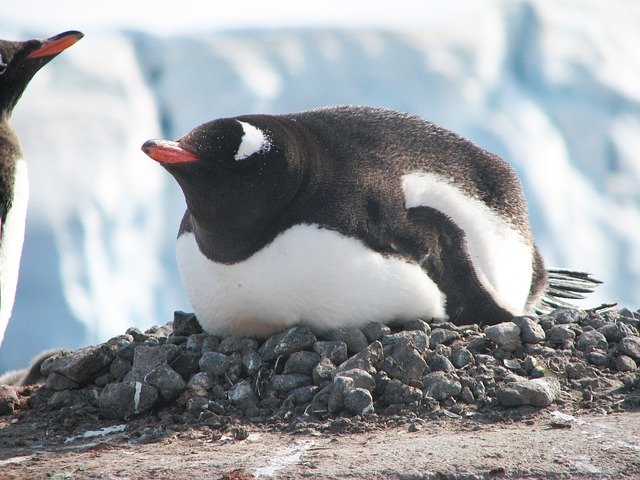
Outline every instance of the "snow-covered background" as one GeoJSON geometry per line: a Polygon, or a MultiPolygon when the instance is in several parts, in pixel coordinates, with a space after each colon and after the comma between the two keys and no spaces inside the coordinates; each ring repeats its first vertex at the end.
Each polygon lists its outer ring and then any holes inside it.
{"type": "Polygon", "coordinates": [[[133,325],[143,328],[170,320],[174,309],[189,309],[174,264],[174,237],[183,208],[182,196],[170,176],[138,150],[151,137],[176,138],[200,123],[223,116],[260,112],[279,113],[343,103],[376,105],[418,114],[457,132],[506,158],[520,174],[529,203],[534,231],[548,265],[586,270],[606,282],[586,305],[617,301],[634,308],[640,307],[640,5],[634,0],[427,1],[249,0],[231,5],[191,0],[178,3],[147,0],[97,3],[78,0],[55,2],[28,0],[2,6],[0,38],[18,39],[48,36],[69,29],[81,29],[87,36],[36,75],[13,115],[13,124],[21,138],[30,170],[31,198],[21,275],[14,313],[0,351],[0,371],[24,365],[35,352],[47,347],[75,347],[105,340],[133,325]]]}

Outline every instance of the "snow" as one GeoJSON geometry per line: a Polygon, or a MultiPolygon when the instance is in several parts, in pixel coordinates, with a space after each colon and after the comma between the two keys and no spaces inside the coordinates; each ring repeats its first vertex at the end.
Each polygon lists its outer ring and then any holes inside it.
{"type": "Polygon", "coordinates": [[[105,340],[135,324],[141,328],[171,320],[173,309],[190,309],[178,278],[174,257],[174,240],[184,203],[181,193],[167,173],[139,150],[148,138],[175,139],[197,125],[215,118],[250,113],[277,113],[347,103],[387,107],[416,114],[449,128],[507,159],[520,175],[530,208],[534,233],[548,265],[589,271],[605,282],[585,305],[616,301],[635,309],[640,306],[640,61],[636,51],[640,41],[640,4],[631,0],[494,1],[316,1],[238,2],[221,7],[219,3],[189,0],[178,10],[171,3],[146,0],[98,5],[76,0],[66,1],[64,9],[54,2],[29,0],[5,6],[0,21],[0,38],[44,37],[70,29],[81,29],[87,36],[37,74],[12,116],[29,166],[31,198],[19,286],[13,315],[0,350],[0,371],[24,366],[35,352],[47,347],[74,347],[105,340]]]}

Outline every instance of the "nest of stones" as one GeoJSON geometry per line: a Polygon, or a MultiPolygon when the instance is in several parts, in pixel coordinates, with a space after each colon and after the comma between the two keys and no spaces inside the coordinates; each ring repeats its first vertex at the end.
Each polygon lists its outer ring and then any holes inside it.
{"type": "Polygon", "coordinates": [[[194,315],[176,311],[173,322],[142,332],[135,328],[104,343],[51,357],[41,366],[47,382],[28,399],[32,407],[47,409],[74,409],[80,405],[107,419],[127,420],[140,415],[168,412],[176,418],[204,421],[233,416],[253,422],[267,422],[273,419],[312,418],[319,420],[330,417],[359,415],[366,417],[412,412],[422,415],[462,416],[526,406],[533,410],[555,404],[611,409],[636,408],[640,403],[637,369],[640,361],[640,314],[624,309],[610,311],[558,309],[545,316],[516,318],[512,321],[480,329],[477,325],[459,326],[448,323],[412,320],[397,328],[373,322],[362,329],[345,328],[317,335],[305,326],[294,326],[261,342],[249,338],[219,337],[203,333],[194,315]]]}

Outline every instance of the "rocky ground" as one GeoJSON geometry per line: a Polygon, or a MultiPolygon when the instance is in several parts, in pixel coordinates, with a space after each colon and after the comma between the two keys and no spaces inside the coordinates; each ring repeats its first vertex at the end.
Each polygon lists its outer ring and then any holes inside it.
{"type": "Polygon", "coordinates": [[[362,329],[343,329],[319,335],[300,325],[262,341],[204,334],[194,316],[177,311],[173,322],[141,332],[135,328],[103,344],[54,355],[41,365],[47,381],[43,387],[0,387],[0,473],[0,478],[36,477],[55,470],[66,478],[185,478],[202,469],[210,478],[298,477],[309,476],[380,478],[538,478],[542,476],[557,478],[638,478],[640,444],[636,433],[640,423],[640,314],[626,309],[605,308],[590,310],[559,309],[540,317],[519,317],[510,322],[484,328],[414,320],[396,328],[374,323],[362,329]],[[420,444],[422,453],[437,444],[432,456],[406,456],[420,444]],[[204,471],[202,453],[218,462],[217,467],[204,471]],[[131,467],[124,452],[136,458],[131,467]],[[315,457],[309,465],[300,459],[315,457]],[[170,466],[184,465],[178,472],[170,466]],[[132,470],[134,464],[147,470],[132,470]]]}

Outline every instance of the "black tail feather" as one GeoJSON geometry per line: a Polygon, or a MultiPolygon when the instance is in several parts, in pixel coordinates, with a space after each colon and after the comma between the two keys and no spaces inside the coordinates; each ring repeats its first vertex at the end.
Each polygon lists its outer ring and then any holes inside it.
{"type": "Polygon", "coordinates": [[[590,273],[559,269],[551,269],[547,271],[548,275],[548,285],[539,304],[535,310],[537,314],[545,314],[556,308],[562,307],[568,308],[575,306],[563,299],[582,299],[586,298],[585,294],[592,293],[597,286],[603,282],[591,277],[590,273]]]}

